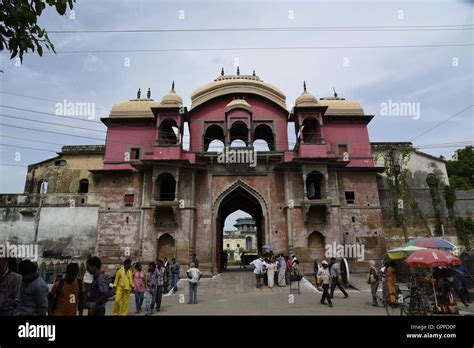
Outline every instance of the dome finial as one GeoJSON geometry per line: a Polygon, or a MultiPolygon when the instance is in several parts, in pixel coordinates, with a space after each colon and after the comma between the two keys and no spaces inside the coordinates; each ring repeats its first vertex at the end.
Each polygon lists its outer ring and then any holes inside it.
{"type": "Polygon", "coordinates": [[[137,99],[140,99],[141,95],[141,90],[139,87],[137,94],[137,99]]]}
{"type": "Polygon", "coordinates": [[[256,76],[255,70],[253,70],[253,76],[256,76]]]}
{"type": "Polygon", "coordinates": [[[306,82],[304,80],[303,88],[304,86],[304,92],[308,91],[307,90],[306,86],[306,82]]]}
{"type": "Polygon", "coordinates": [[[152,89],[148,88],[147,95],[147,99],[151,99],[151,90],[152,89]]]}
{"type": "Polygon", "coordinates": [[[175,92],[175,83],[176,82],[172,81],[172,85],[171,92],[175,92]]]}
{"type": "Polygon", "coordinates": [[[222,66],[221,71],[221,76],[224,76],[224,69],[222,66]]]}
{"type": "Polygon", "coordinates": [[[335,87],[333,87],[334,95],[335,98],[339,97],[338,96],[336,92],[335,87]]]}
{"type": "Polygon", "coordinates": [[[237,74],[239,77],[240,74],[240,70],[238,65],[237,67],[237,74]]]}

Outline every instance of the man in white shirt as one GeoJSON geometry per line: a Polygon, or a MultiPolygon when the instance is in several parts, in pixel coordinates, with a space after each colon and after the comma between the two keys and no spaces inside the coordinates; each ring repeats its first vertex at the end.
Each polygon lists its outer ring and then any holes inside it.
{"type": "Polygon", "coordinates": [[[263,263],[262,258],[260,255],[257,259],[253,260],[250,264],[253,268],[254,266],[254,273],[256,277],[256,287],[259,288],[261,287],[260,279],[261,279],[263,271],[263,263]]]}
{"type": "Polygon", "coordinates": [[[322,262],[322,268],[318,270],[317,277],[321,279],[322,281],[323,294],[321,299],[320,302],[321,304],[325,304],[325,300],[327,299],[329,306],[330,307],[334,307],[333,306],[329,292],[329,290],[331,283],[332,278],[330,274],[330,272],[328,268],[328,264],[324,259],[322,262]]]}
{"type": "Polygon", "coordinates": [[[197,304],[197,286],[199,281],[202,276],[202,272],[197,268],[196,267],[195,263],[191,263],[190,267],[187,272],[187,275],[189,279],[189,300],[188,304],[197,304]]]}

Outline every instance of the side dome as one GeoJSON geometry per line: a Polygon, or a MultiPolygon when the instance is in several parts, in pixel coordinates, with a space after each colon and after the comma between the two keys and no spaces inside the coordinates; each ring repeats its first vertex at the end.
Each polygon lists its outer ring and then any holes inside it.
{"type": "Polygon", "coordinates": [[[317,101],[316,97],[309,93],[306,88],[306,82],[304,82],[304,90],[302,94],[296,99],[295,104],[296,107],[309,107],[320,106],[317,101]]]}
{"type": "Polygon", "coordinates": [[[163,96],[161,103],[162,106],[167,106],[172,107],[176,106],[177,107],[181,107],[183,104],[182,98],[175,92],[174,87],[175,85],[173,80],[172,87],[170,91],[170,92],[163,96]]]}

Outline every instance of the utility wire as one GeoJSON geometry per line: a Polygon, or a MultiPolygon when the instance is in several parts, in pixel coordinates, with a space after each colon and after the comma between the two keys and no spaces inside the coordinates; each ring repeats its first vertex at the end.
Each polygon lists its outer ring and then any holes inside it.
{"type": "Polygon", "coordinates": [[[63,51],[59,50],[55,52],[47,51],[44,53],[53,54],[88,54],[111,53],[145,53],[168,52],[185,52],[228,51],[268,51],[291,50],[319,50],[342,49],[386,49],[409,48],[430,48],[453,47],[470,47],[474,46],[474,43],[454,43],[452,44],[435,44],[413,45],[376,45],[354,46],[287,46],[273,47],[269,46],[265,47],[261,46],[253,47],[235,47],[197,48],[173,48],[151,49],[129,49],[107,50],[77,50],[63,51]]]}
{"type": "Polygon", "coordinates": [[[433,31],[456,30],[472,30],[472,24],[459,24],[451,25],[424,25],[402,26],[311,26],[289,27],[251,27],[229,28],[199,28],[177,29],[152,28],[150,29],[93,29],[89,30],[85,29],[69,30],[48,30],[48,34],[70,34],[113,33],[165,33],[200,32],[261,32],[302,31],[322,31],[326,32],[333,31],[399,31],[433,31]]]}
{"type": "MultiPolygon", "coordinates": [[[[21,97],[38,100],[45,101],[53,102],[62,104],[65,101],[63,100],[57,100],[40,97],[36,97],[27,95],[9,92],[2,90],[0,90],[0,94],[4,94],[9,95],[21,97]]],[[[110,109],[107,109],[95,107],[95,109],[105,111],[110,112],[110,109]]]]}
{"type": "Polygon", "coordinates": [[[473,107],[474,105],[468,105],[468,106],[464,108],[460,111],[456,113],[448,118],[438,123],[432,127],[431,127],[425,131],[410,140],[411,141],[413,141],[418,138],[426,134],[432,130],[436,128],[454,118],[460,115],[466,111],[467,110],[473,107]]]}

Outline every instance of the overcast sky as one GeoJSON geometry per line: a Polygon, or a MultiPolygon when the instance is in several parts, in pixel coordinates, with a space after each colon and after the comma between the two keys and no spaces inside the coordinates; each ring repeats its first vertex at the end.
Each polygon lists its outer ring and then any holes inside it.
{"type": "MultiPolygon", "coordinates": [[[[176,90],[188,108],[192,91],[216,78],[222,66],[229,73],[234,73],[237,60],[242,74],[251,74],[254,69],[262,80],[274,84],[286,93],[288,109],[292,107],[295,99],[302,91],[302,80],[307,81],[308,90],[318,98],[332,95],[333,85],[340,97],[357,100],[363,105],[365,112],[376,116],[369,126],[370,141],[413,141],[416,146],[434,145],[442,147],[422,149],[434,155],[450,157],[455,149],[445,144],[473,140],[473,77],[472,46],[445,46],[473,43],[473,30],[451,30],[473,23],[473,1],[297,1],[202,1],[198,2],[139,0],[77,0],[73,13],[61,18],[50,9],[41,18],[40,23],[49,31],[64,30],[255,28],[322,27],[356,27],[358,30],[319,31],[200,31],[137,33],[49,33],[58,54],[45,53],[42,58],[28,53],[21,66],[1,53],[0,104],[8,106],[55,114],[57,101],[95,103],[95,121],[107,116],[112,104],[134,98],[138,88],[146,95],[146,89],[151,88],[152,98],[159,99],[169,91],[172,80],[176,82],[176,90]],[[382,105],[390,101],[420,107],[420,113],[407,116],[381,115],[382,105]],[[422,31],[361,31],[359,27],[395,27],[408,26],[429,29],[422,31]],[[150,50],[157,49],[181,49],[167,52],[98,52],[103,51],[150,50]],[[459,115],[423,135],[419,135],[463,110],[459,115]],[[242,50],[242,48],[276,48],[299,47],[299,49],[264,49],[242,50]],[[399,46],[391,49],[373,46],[399,46]],[[308,47],[327,47],[322,49],[308,49],[308,47]],[[182,49],[216,49],[212,50],[186,50],[182,49]],[[82,53],[59,53],[77,51],[82,53]]],[[[0,148],[0,193],[23,192],[26,166],[55,155],[61,144],[98,144],[104,141],[42,132],[38,129],[94,138],[105,139],[105,133],[74,128],[81,127],[105,130],[103,125],[1,107],[0,114],[65,124],[71,127],[55,126],[0,116],[0,124],[37,129],[32,130],[0,126],[2,136],[0,148]],[[11,137],[39,140],[45,143],[15,139],[11,137]]]]}

